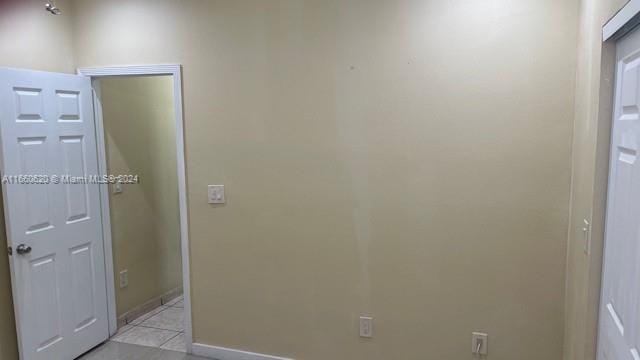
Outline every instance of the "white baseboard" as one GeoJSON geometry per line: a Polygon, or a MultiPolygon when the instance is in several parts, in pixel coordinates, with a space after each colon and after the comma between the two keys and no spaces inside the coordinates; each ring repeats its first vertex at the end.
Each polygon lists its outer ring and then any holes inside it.
{"type": "Polygon", "coordinates": [[[192,346],[193,355],[205,357],[218,360],[294,360],[287,358],[250,352],[202,344],[194,343],[192,346]]]}

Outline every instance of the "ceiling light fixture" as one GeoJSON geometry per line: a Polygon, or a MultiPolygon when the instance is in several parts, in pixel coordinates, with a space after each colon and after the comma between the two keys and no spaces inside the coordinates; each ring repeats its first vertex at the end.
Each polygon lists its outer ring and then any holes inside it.
{"type": "Polygon", "coordinates": [[[51,1],[45,4],[45,10],[49,12],[54,15],[58,15],[61,14],[61,10],[55,5],[55,1],[51,1]]]}

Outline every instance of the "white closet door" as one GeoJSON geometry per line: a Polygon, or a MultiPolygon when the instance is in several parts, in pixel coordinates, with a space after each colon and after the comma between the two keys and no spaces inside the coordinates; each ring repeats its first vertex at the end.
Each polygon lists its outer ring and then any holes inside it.
{"type": "Polygon", "coordinates": [[[12,252],[10,259],[20,354],[23,360],[67,360],[75,358],[108,338],[108,327],[104,256],[98,185],[87,183],[77,184],[55,183],[53,176],[81,176],[97,174],[96,139],[93,116],[92,93],[89,77],[24,70],[0,69],[0,120],[2,173],[9,182],[3,184],[3,196],[8,239],[12,252]],[[13,175],[35,175],[40,178],[11,179],[13,175]],[[35,185],[32,180],[46,182],[35,185]]]}

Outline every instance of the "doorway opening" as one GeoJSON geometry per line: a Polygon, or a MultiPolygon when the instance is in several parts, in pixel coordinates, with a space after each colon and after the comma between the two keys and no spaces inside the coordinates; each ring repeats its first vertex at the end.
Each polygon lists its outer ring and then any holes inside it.
{"type": "Polygon", "coordinates": [[[167,75],[156,76],[112,77],[101,79],[93,84],[100,87],[107,174],[116,178],[115,182],[110,181],[108,192],[118,333],[112,337],[113,341],[156,347],[177,351],[186,351],[184,340],[184,314],[182,278],[182,258],[180,244],[178,191],[176,166],[173,78],[167,75]]]}
{"type": "Polygon", "coordinates": [[[110,341],[152,347],[191,353],[191,318],[189,288],[189,266],[185,170],[182,113],[180,65],[160,65],[81,69],[79,73],[92,78],[99,168],[101,176],[115,176],[115,180],[101,187],[101,198],[105,249],[110,341]]]}

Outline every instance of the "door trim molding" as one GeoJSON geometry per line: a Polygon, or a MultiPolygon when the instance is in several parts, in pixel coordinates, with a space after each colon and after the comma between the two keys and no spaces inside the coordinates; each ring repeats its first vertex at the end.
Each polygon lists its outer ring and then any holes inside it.
{"type": "Polygon", "coordinates": [[[629,22],[637,15],[640,13],[640,0],[631,0],[605,24],[602,31],[603,37],[603,41],[607,41],[615,35],[622,29],[626,27],[629,22]]]}
{"type": "MultiPolygon", "coordinates": [[[[169,75],[173,76],[174,105],[176,132],[176,147],[180,224],[184,297],[185,322],[184,331],[187,352],[192,354],[193,348],[190,273],[190,264],[188,220],[188,203],[187,194],[184,125],[182,91],[182,68],[180,64],[163,64],[159,65],[144,65],[79,68],[76,73],[92,78],[92,85],[102,77],[121,76],[138,76],[169,75]]],[[[103,231],[107,280],[107,290],[109,318],[109,330],[111,337],[117,332],[117,324],[115,290],[115,280],[108,195],[109,191],[108,185],[104,184],[100,187],[103,224],[103,231]]],[[[107,174],[106,157],[102,111],[99,88],[94,86],[94,106],[98,151],[98,159],[100,175],[107,174]]]]}

